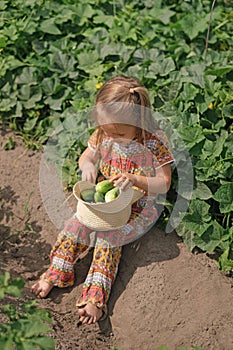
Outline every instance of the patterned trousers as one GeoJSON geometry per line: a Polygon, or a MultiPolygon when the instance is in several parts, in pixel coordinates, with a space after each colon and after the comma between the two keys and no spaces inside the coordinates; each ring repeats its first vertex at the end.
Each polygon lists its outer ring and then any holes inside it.
{"type": "MultiPolygon", "coordinates": [[[[122,245],[134,240],[134,236],[140,235],[157,219],[157,210],[145,209],[141,218],[136,213],[132,212],[129,222],[122,228],[114,231],[98,232],[95,244],[92,262],[87,276],[83,286],[81,295],[76,304],[79,308],[90,302],[100,308],[104,308],[107,302],[117,273],[122,251],[122,245]]],[[[51,264],[49,269],[40,277],[50,284],[62,288],[74,285],[74,264],[76,260],[88,247],[90,235],[93,231],[80,223],[75,214],[66,224],[64,228],[60,233],[54,246],[50,254],[50,258],[51,264]]]]}

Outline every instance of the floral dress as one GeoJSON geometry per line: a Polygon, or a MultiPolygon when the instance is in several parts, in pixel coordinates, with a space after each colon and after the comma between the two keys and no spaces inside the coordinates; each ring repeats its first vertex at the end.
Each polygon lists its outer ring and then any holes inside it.
{"type": "MultiPolygon", "coordinates": [[[[137,239],[144,234],[153,226],[157,219],[158,215],[154,198],[145,193],[143,197],[132,205],[132,209],[130,218],[126,225],[116,230],[101,232],[96,232],[96,239],[92,262],[87,276],[82,289],[82,293],[77,302],[77,306],[81,307],[90,302],[103,309],[106,305],[116,276],[121,255],[122,246],[137,239]]],[[[117,142],[110,138],[106,137],[102,139],[101,143],[97,144],[97,131],[92,134],[88,143],[88,147],[100,156],[99,169],[102,177],[109,178],[118,173],[128,172],[149,177],[156,176],[156,169],[174,161],[173,157],[169,149],[168,142],[165,135],[160,129],[152,133],[146,133],[143,144],[133,140],[125,142],[117,142]]],[[[90,235],[93,230],[81,224],[75,214],[66,224],[64,228],[60,233],[50,255],[51,264],[49,268],[41,277],[49,283],[59,287],[64,287],[73,285],[74,281],[74,264],[79,255],[85,251],[90,243],[90,235]]]]}

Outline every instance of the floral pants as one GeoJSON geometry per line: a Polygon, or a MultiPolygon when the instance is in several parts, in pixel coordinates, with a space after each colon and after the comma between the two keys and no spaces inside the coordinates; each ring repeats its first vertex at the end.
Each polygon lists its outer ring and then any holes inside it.
{"type": "MultiPolygon", "coordinates": [[[[122,245],[134,240],[134,235],[137,238],[145,232],[145,229],[154,223],[157,217],[157,212],[155,208],[152,209],[148,208],[142,211],[144,215],[138,216],[137,212],[132,211],[130,219],[128,223],[120,229],[113,231],[101,232],[97,232],[92,262],[87,276],[83,286],[81,295],[76,304],[79,308],[90,302],[100,308],[104,308],[107,302],[117,273],[122,251],[122,245]]],[[[49,268],[40,278],[53,285],[63,288],[74,285],[74,264],[76,260],[88,247],[90,234],[94,231],[80,223],[75,214],[66,224],[64,228],[60,233],[54,246],[50,254],[50,258],[51,264],[49,268]]]]}

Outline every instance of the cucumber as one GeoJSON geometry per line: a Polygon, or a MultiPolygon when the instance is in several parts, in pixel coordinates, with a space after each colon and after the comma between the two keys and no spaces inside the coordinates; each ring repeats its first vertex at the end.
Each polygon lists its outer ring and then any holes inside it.
{"type": "Polygon", "coordinates": [[[104,194],[99,192],[95,192],[94,197],[95,202],[97,203],[101,203],[105,202],[104,194]]]}
{"type": "Polygon", "coordinates": [[[114,188],[108,191],[105,195],[105,202],[109,202],[117,198],[119,194],[119,187],[114,187],[114,188]]]}
{"type": "Polygon", "coordinates": [[[97,183],[95,188],[96,190],[96,192],[102,193],[104,195],[110,190],[114,188],[114,184],[112,183],[108,180],[104,180],[102,181],[98,183],[97,183]]]}
{"type": "Polygon", "coordinates": [[[86,189],[88,190],[83,190],[80,194],[82,199],[87,202],[94,202],[94,196],[95,190],[93,189],[86,189]]]}

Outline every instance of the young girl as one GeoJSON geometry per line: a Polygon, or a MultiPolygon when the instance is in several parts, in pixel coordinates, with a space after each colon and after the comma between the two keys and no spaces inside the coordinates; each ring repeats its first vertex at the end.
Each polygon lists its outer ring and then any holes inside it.
{"type": "MultiPolygon", "coordinates": [[[[86,324],[91,324],[103,319],[107,313],[107,304],[117,272],[123,245],[133,241],[149,230],[156,221],[158,216],[154,198],[160,193],[166,193],[170,187],[171,177],[171,165],[173,158],[169,150],[166,138],[162,131],[156,129],[150,109],[150,102],[146,88],[136,79],[121,75],[113,78],[104,84],[97,94],[96,103],[93,114],[98,126],[96,130],[89,139],[88,146],[79,159],[79,166],[82,172],[82,180],[96,183],[98,172],[124,190],[130,186],[134,186],[145,193],[143,197],[132,205],[131,216],[127,224],[119,229],[102,232],[96,232],[96,239],[91,266],[83,286],[81,295],[76,303],[81,323],[86,324]]],[[[54,286],[63,288],[74,284],[74,262],[88,247],[90,234],[93,230],[81,224],[74,213],[59,235],[50,255],[51,263],[49,268],[30,289],[38,298],[45,298],[54,286]]]]}

